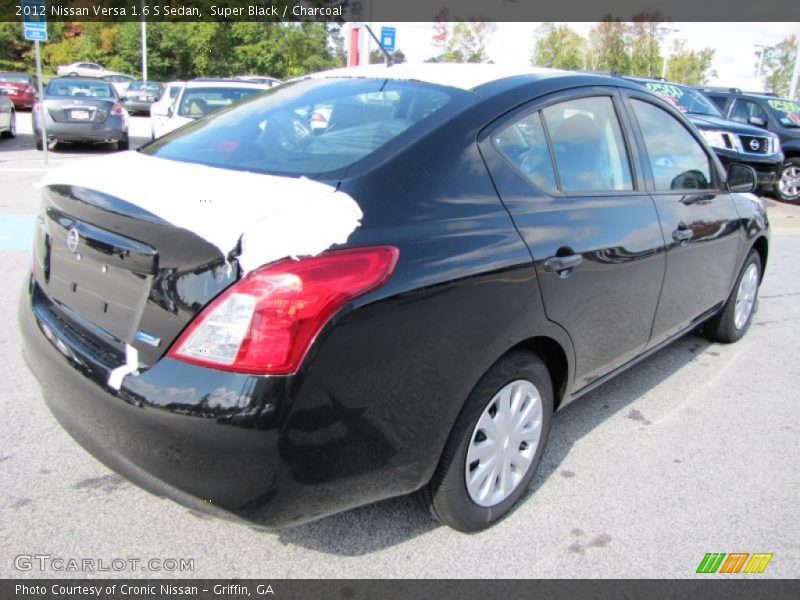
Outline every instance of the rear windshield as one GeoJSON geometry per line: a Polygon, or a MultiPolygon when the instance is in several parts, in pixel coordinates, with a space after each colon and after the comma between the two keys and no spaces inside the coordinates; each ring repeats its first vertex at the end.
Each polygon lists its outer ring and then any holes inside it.
{"type": "MultiPolygon", "coordinates": [[[[313,176],[345,169],[402,136],[411,139],[427,129],[432,120],[443,118],[472,99],[472,94],[460,90],[415,82],[368,79],[308,79],[275,87],[232,108],[196,122],[159,139],[144,148],[142,152],[165,158],[251,171],[313,176]]],[[[191,91],[185,90],[184,101],[191,91]]]]}
{"type": "Polygon", "coordinates": [[[147,82],[145,85],[145,82],[134,82],[129,85],[128,90],[143,90],[157,92],[161,90],[161,85],[156,82],[147,82]]]}
{"type": "Polygon", "coordinates": [[[800,103],[794,100],[770,99],[767,103],[774,115],[784,127],[788,127],[795,128],[800,127],[800,103]]]}
{"type": "Polygon", "coordinates": [[[14,83],[18,83],[27,84],[31,82],[31,77],[27,75],[22,75],[2,73],[0,76],[0,82],[14,83]]]}
{"type": "Polygon", "coordinates": [[[79,97],[108,98],[113,97],[112,86],[106,82],[100,81],[66,80],[54,80],[49,83],[45,92],[46,96],[65,97],[79,97]]]}
{"type": "Polygon", "coordinates": [[[198,118],[220,109],[228,106],[263,89],[256,87],[251,88],[193,87],[185,90],[178,109],[178,115],[183,117],[198,118]]]}
{"type": "Polygon", "coordinates": [[[716,106],[707,98],[701,93],[690,88],[668,83],[652,82],[647,82],[645,87],[665,99],[683,113],[711,116],[724,118],[716,106]]]}

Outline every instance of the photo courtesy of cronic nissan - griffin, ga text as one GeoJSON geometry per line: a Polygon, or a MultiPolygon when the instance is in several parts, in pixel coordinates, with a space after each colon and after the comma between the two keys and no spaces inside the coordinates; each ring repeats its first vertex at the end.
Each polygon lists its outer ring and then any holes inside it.
{"type": "Polygon", "coordinates": [[[260,91],[131,151],[89,159],[52,170],[41,183],[42,203],[19,314],[25,357],[52,412],[70,434],[103,462],[145,488],[194,508],[275,528],[300,523],[378,500],[416,492],[436,519],[464,532],[485,528],[503,517],[525,495],[546,447],[553,412],[687,332],[698,331],[718,342],[736,342],[749,329],[769,252],[769,227],[753,167],[733,163],[725,170],[705,139],[677,107],[639,84],[614,77],[547,70],[505,71],[495,65],[369,66],[319,73],[260,91]],[[314,114],[328,117],[312,128],[314,114]]]}

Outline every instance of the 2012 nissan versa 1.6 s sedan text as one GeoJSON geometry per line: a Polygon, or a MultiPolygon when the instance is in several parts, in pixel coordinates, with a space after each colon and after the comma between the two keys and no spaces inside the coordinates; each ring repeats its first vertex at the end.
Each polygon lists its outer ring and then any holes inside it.
{"type": "Polygon", "coordinates": [[[670,105],[638,85],[615,78],[544,70],[510,73],[485,65],[404,65],[327,72],[286,83],[184,126],[136,151],[86,160],[51,172],[42,183],[43,202],[33,248],[33,263],[19,311],[26,358],[52,411],[67,430],[103,462],[144,487],[195,508],[280,528],[381,499],[417,491],[437,519],[462,531],[482,529],[504,516],[526,491],[543,454],[553,411],[689,330],[700,329],[720,343],[739,340],[750,325],[768,253],[768,222],[751,167],[731,165],[727,174],[693,126],[670,105]],[[324,127],[311,127],[312,115],[329,114],[324,127]]]}

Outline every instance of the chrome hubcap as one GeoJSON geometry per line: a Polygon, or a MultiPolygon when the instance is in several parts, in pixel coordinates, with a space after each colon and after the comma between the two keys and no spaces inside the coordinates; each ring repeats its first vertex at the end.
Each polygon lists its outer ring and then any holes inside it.
{"type": "Polygon", "coordinates": [[[466,486],[471,499],[480,506],[489,507],[504,501],[518,486],[531,466],[542,432],[542,400],[537,388],[528,380],[515,380],[499,390],[487,405],[480,417],[472,434],[467,453],[465,469],[466,486]]]}
{"type": "Polygon", "coordinates": [[[741,279],[736,298],[734,321],[734,325],[736,329],[742,329],[746,323],[752,311],[756,300],[758,287],[758,270],[755,264],[750,264],[741,279]]]}
{"type": "Polygon", "coordinates": [[[778,185],[783,196],[792,197],[800,195],[800,167],[792,165],[785,168],[782,172],[778,185]]]}

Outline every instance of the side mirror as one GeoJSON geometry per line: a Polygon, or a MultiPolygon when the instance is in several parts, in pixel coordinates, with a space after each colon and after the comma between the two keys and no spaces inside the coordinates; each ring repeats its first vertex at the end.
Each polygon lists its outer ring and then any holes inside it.
{"type": "Polygon", "coordinates": [[[748,123],[757,127],[766,128],[767,124],[766,120],[761,117],[752,116],[748,118],[748,123]]]}
{"type": "Polygon", "coordinates": [[[171,105],[167,110],[167,115],[170,119],[173,115],[174,113],[174,105],[171,105]]]}
{"type": "Polygon", "coordinates": [[[757,175],[754,169],[747,165],[736,163],[729,165],[727,181],[728,187],[731,192],[747,193],[754,192],[757,186],[757,175]]]}

